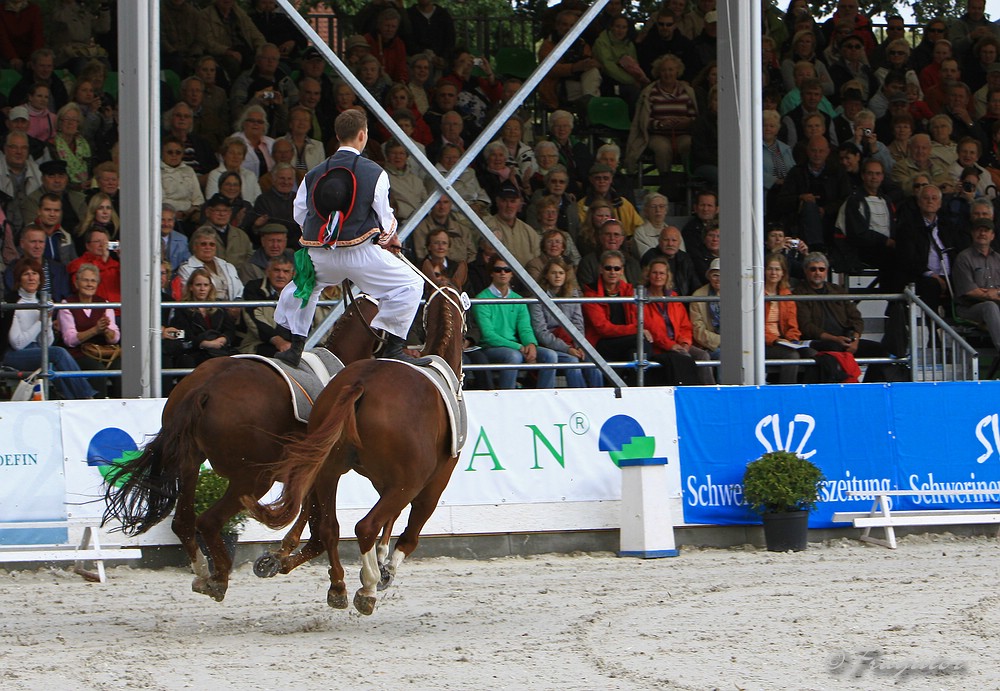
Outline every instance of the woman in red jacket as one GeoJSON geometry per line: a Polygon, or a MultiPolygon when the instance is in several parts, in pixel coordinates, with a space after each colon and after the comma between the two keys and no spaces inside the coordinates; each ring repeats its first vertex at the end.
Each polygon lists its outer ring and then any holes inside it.
{"type": "MultiPolygon", "coordinates": [[[[707,352],[693,345],[693,330],[685,304],[677,302],[654,302],[644,304],[644,331],[646,338],[652,342],[651,360],[661,362],[660,370],[673,369],[672,384],[715,384],[715,379],[711,367],[695,367],[694,360],[710,360],[707,352]]],[[[670,297],[676,295],[668,261],[664,258],[657,257],[648,264],[645,270],[647,294],[650,298],[670,297]]],[[[655,380],[656,368],[649,371],[650,381],[655,380]]]]}
{"type": "MultiPolygon", "coordinates": [[[[786,360],[812,358],[817,352],[806,345],[800,343],[801,335],[797,320],[797,312],[795,303],[791,301],[766,301],[765,306],[765,355],[767,359],[781,359],[786,360]]],[[[765,260],[765,296],[791,295],[788,278],[789,273],[785,257],[780,254],[769,254],[765,260]]],[[[778,384],[793,384],[797,382],[799,367],[795,365],[783,365],[778,367],[778,384]]]]}

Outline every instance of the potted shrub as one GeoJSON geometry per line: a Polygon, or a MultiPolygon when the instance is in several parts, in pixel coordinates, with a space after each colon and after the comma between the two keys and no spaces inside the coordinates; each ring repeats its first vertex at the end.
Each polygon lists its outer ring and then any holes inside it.
{"type": "Polygon", "coordinates": [[[743,480],[744,498],[751,508],[762,515],[766,543],[768,551],[801,551],[807,548],[808,516],[819,498],[819,485],[824,479],[822,472],[817,466],[789,451],[776,451],[767,453],[747,465],[743,480]]]}
{"type": "MultiPolygon", "coordinates": [[[[211,468],[203,466],[200,470],[198,483],[195,491],[194,508],[196,516],[200,514],[216,503],[224,494],[228,487],[229,481],[216,473],[211,468]]],[[[239,535],[248,520],[246,513],[242,510],[225,523],[222,530],[222,538],[232,558],[234,556],[239,535]]],[[[213,568],[212,561],[206,550],[200,534],[196,536],[199,544],[209,561],[210,570],[213,568]]]]}

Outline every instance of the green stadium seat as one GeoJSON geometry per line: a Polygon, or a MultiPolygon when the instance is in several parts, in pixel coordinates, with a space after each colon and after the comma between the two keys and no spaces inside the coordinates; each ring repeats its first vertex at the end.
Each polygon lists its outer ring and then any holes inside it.
{"type": "Polygon", "coordinates": [[[511,76],[526,79],[530,76],[537,66],[537,62],[532,51],[526,48],[514,47],[502,47],[495,53],[495,72],[501,76],[511,76]]]}
{"type": "Polygon", "coordinates": [[[587,118],[591,128],[606,128],[617,131],[628,132],[631,126],[627,101],[618,97],[594,97],[587,103],[587,118]]]}
{"type": "Polygon", "coordinates": [[[11,69],[0,70],[0,93],[2,93],[4,97],[8,97],[11,91],[20,79],[21,75],[17,70],[11,69]]]}

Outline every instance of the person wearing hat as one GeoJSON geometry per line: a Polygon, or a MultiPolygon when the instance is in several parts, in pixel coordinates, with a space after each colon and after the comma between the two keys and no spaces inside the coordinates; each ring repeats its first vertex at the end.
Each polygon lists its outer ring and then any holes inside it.
{"type": "Polygon", "coordinates": [[[348,110],[338,116],[334,126],[340,148],[322,164],[309,172],[299,186],[294,203],[296,221],[302,228],[302,248],[296,255],[296,279],[282,290],[275,316],[281,334],[292,346],[275,356],[295,367],[299,362],[320,294],[325,287],[349,279],[362,290],[380,301],[380,309],[371,326],[386,331],[386,343],[382,357],[402,358],[406,335],[418,308],[422,290],[422,278],[387,249],[396,243],[397,222],[389,202],[389,178],[381,167],[360,155],[369,141],[367,116],[362,111],[348,110]]]}
{"type": "Polygon", "coordinates": [[[508,181],[502,184],[496,194],[495,204],[497,209],[496,214],[485,217],[484,222],[523,267],[534,258],[539,244],[539,235],[534,229],[518,217],[523,205],[523,195],[515,183],[508,181]]]}
{"type": "Polygon", "coordinates": [[[365,57],[371,54],[371,48],[364,36],[358,34],[354,34],[345,39],[343,51],[344,51],[343,60],[354,72],[360,64],[360,61],[365,57]]]}
{"type": "MultiPolygon", "coordinates": [[[[692,302],[689,309],[694,341],[696,345],[708,352],[710,359],[719,361],[721,353],[721,341],[720,302],[692,302]]],[[[716,297],[720,296],[721,281],[720,260],[717,258],[712,260],[705,274],[706,284],[695,290],[692,297],[716,297]]]]}
{"type": "Polygon", "coordinates": [[[597,199],[602,199],[609,202],[613,207],[615,217],[620,221],[626,236],[631,237],[637,227],[643,224],[644,220],[630,201],[618,193],[612,185],[615,171],[609,166],[603,163],[594,163],[589,170],[585,195],[577,202],[578,214],[581,224],[586,219],[587,211],[592,203],[597,199]]]}
{"type": "Polygon", "coordinates": [[[976,323],[985,324],[994,346],[1000,350],[1000,254],[991,247],[995,234],[994,224],[990,219],[981,218],[972,222],[971,235],[972,245],[957,255],[952,272],[952,285],[956,303],[955,307],[957,316],[976,323]]]}
{"type": "Polygon", "coordinates": [[[232,204],[229,199],[220,193],[215,193],[206,203],[204,208],[205,224],[214,230],[219,238],[219,244],[216,251],[218,258],[223,259],[232,264],[238,272],[245,266],[254,250],[252,242],[246,232],[231,223],[233,214],[232,204]]]}
{"type": "Polygon", "coordinates": [[[866,58],[862,40],[856,36],[851,34],[838,39],[836,59],[828,65],[829,74],[834,83],[836,94],[841,94],[842,100],[846,95],[843,88],[850,82],[852,88],[858,88],[860,98],[863,104],[878,90],[880,84],[866,58]]]}
{"type": "Polygon", "coordinates": [[[264,277],[270,260],[279,257],[285,257],[290,263],[294,263],[294,252],[288,248],[288,230],[283,224],[271,222],[264,225],[258,231],[261,245],[254,251],[249,260],[239,271],[239,277],[246,284],[253,280],[264,277]]]}
{"type": "Polygon", "coordinates": [[[66,162],[58,159],[44,161],[39,166],[42,178],[42,186],[27,196],[24,205],[24,214],[26,218],[33,219],[37,218],[41,197],[46,194],[56,194],[62,199],[62,224],[64,228],[75,229],[86,214],[86,199],[82,192],[68,189],[69,180],[66,162]]]}

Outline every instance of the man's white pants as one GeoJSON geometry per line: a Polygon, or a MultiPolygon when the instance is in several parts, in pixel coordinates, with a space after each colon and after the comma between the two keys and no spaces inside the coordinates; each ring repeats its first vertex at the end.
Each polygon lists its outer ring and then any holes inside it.
{"type": "Polygon", "coordinates": [[[320,293],[327,286],[340,284],[345,278],[349,279],[363,291],[379,300],[379,311],[372,323],[373,328],[381,328],[395,335],[405,338],[418,309],[422,290],[422,280],[412,268],[388,251],[368,241],[356,246],[330,249],[309,247],[309,254],[315,267],[316,283],[307,305],[302,309],[300,299],[294,296],[296,286],[293,280],[281,292],[275,313],[275,324],[288,328],[294,335],[307,336],[311,327],[320,293]]]}

